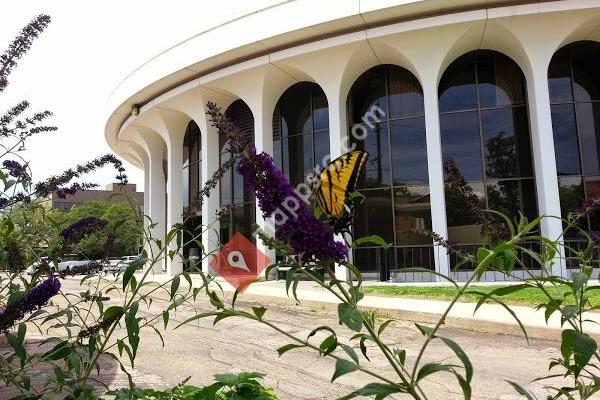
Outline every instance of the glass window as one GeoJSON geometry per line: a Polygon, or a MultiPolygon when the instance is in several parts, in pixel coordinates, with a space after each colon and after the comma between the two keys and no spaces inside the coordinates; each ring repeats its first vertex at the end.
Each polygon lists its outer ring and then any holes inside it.
{"type": "Polygon", "coordinates": [[[396,244],[401,245],[430,244],[432,239],[428,233],[432,230],[431,219],[431,214],[429,186],[421,186],[419,187],[398,187],[394,188],[394,225],[396,244]]]}
{"type": "MultiPolygon", "coordinates": [[[[201,174],[200,170],[201,166],[201,135],[199,127],[194,121],[190,121],[188,125],[184,136],[183,153],[183,202],[184,209],[188,209],[194,203],[200,188],[201,174]]],[[[193,210],[198,214],[201,210],[193,210]]]]}
{"type": "Polygon", "coordinates": [[[421,267],[432,263],[423,264],[423,260],[429,256],[431,247],[431,213],[429,199],[427,151],[422,88],[418,80],[409,70],[393,65],[380,65],[365,72],[354,82],[347,99],[350,140],[357,148],[368,152],[369,156],[357,187],[366,198],[353,227],[355,237],[376,234],[397,247],[386,252],[380,249],[359,249],[355,251],[355,263],[361,270],[378,271],[381,279],[388,279],[390,268],[421,267]],[[424,257],[408,257],[414,253],[413,249],[424,257]],[[362,267],[361,262],[367,263],[362,267]]]}
{"type": "Polygon", "coordinates": [[[450,65],[442,77],[439,86],[439,106],[440,112],[444,112],[474,109],[477,107],[477,91],[475,73],[475,62],[473,54],[470,53],[461,57],[450,65]]]}
{"type": "Polygon", "coordinates": [[[409,118],[392,121],[390,121],[390,131],[393,184],[400,185],[424,183],[428,183],[427,152],[425,126],[424,118],[409,118]]]}
{"type": "MultiPolygon", "coordinates": [[[[220,224],[220,240],[224,245],[235,233],[240,232],[246,236],[249,240],[254,241],[251,228],[255,221],[255,197],[254,192],[246,187],[242,176],[236,172],[236,166],[228,170],[220,181],[220,206],[226,210],[221,213],[220,224]]],[[[227,117],[237,128],[246,144],[254,144],[254,119],[251,110],[242,100],[235,100],[228,108],[225,113],[227,117]]],[[[230,151],[228,142],[225,137],[220,137],[220,164],[222,165],[232,158],[234,154],[230,151]]]]}
{"type": "Polygon", "coordinates": [[[273,117],[274,125],[274,159],[292,185],[297,185],[303,182],[308,174],[312,172],[317,165],[320,169],[323,158],[330,153],[329,146],[329,125],[327,99],[323,91],[317,84],[309,82],[301,82],[289,88],[281,97],[276,105],[273,117]],[[289,126],[295,126],[294,130],[290,130],[289,126]]]}
{"type": "Polygon", "coordinates": [[[377,234],[390,243],[394,242],[394,232],[392,214],[392,199],[390,189],[365,190],[361,193],[365,196],[365,201],[356,218],[354,226],[354,237],[358,238],[370,235],[377,234]],[[376,226],[376,232],[373,231],[376,226]]]}
{"type": "Polygon", "coordinates": [[[478,113],[474,111],[469,112],[442,114],[440,118],[441,138],[444,161],[453,160],[463,176],[467,179],[472,180],[479,180],[483,178],[480,134],[479,129],[478,113]]]}
{"type": "MultiPolygon", "coordinates": [[[[556,163],[559,183],[561,210],[563,218],[580,207],[585,200],[590,201],[600,196],[597,183],[600,172],[600,59],[600,42],[581,41],[570,44],[557,51],[551,60],[548,71],[548,82],[550,94],[556,163]]],[[[583,228],[595,229],[597,216],[592,216],[583,228]]],[[[569,235],[576,234],[569,231],[569,235]]]]}
{"type": "Polygon", "coordinates": [[[462,56],[450,65],[442,77],[439,89],[440,113],[440,124],[445,177],[445,197],[449,240],[465,244],[477,244],[492,239],[482,237],[482,210],[487,208],[497,210],[513,218],[518,218],[520,212],[532,219],[537,215],[537,206],[534,181],[524,75],[515,62],[501,53],[487,50],[478,50],[462,56]],[[464,93],[465,98],[459,98],[458,93],[464,93]]]}

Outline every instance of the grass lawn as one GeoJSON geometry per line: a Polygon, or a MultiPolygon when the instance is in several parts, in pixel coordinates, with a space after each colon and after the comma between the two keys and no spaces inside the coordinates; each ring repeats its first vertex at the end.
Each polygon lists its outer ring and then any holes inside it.
{"type": "MultiPolygon", "coordinates": [[[[442,300],[450,300],[455,296],[458,291],[454,286],[411,286],[389,285],[373,285],[363,287],[365,295],[420,298],[424,298],[442,300]]],[[[509,304],[526,305],[536,305],[547,301],[546,297],[538,288],[528,288],[500,297],[504,302],[509,304]]],[[[488,293],[497,288],[504,287],[503,285],[483,286],[478,286],[474,285],[468,290],[488,293]]],[[[548,292],[557,298],[569,290],[567,286],[559,287],[547,287],[548,292]]],[[[588,296],[592,304],[596,305],[600,304],[600,290],[593,290],[588,292],[588,296]]],[[[462,295],[459,301],[466,302],[476,302],[479,297],[469,293],[462,295]]]]}

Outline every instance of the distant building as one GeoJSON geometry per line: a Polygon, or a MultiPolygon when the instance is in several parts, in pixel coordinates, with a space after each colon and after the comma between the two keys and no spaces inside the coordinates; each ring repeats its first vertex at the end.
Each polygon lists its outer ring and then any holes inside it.
{"type": "Polygon", "coordinates": [[[118,183],[107,184],[104,190],[87,190],[78,192],[73,195],[68,195],[64,198],[60,198],[54,192],[50,197],[51,207],[55,209],[65,210],[69,210],[74,206],[96,201],[115,202],[123,202],[134,201],[140,210],[143,210],[144,202],[144,193],[136,191],[136,184],[128,184],[123,186],[118,183]]]}

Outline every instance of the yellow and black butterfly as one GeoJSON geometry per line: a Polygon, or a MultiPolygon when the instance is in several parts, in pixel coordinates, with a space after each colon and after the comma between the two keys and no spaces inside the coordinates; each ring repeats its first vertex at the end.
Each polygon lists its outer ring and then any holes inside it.
{"type": "Polygon", "coordinates": [[[347,232],[354,216],[353,202],[350,201],[350,194],[354,191],[360,175],[361,170],[368,158],[368,153],[363,151],[352,151],[343,155],[332,161],[321,171],[319,176],[320,180],[316,189],[316,200],[319,207],[328,218],[331,225],[335,233],[347,232]]]}

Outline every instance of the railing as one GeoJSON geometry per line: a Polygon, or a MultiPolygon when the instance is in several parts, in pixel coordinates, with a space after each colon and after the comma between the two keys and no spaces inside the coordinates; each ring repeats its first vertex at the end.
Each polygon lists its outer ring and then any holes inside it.
{"type": "Polygon", "coordinates": [[[412,246],[395,246],[388,249],[364,247],[354,249],[353,258],[354,264],[368,277],[378,275],[379,280],[386,281],[390,279],[390,271],[406,269],[407,268],[423,268],[435,270],[435,263],[432,245],[414,245],[412,246]]]}

